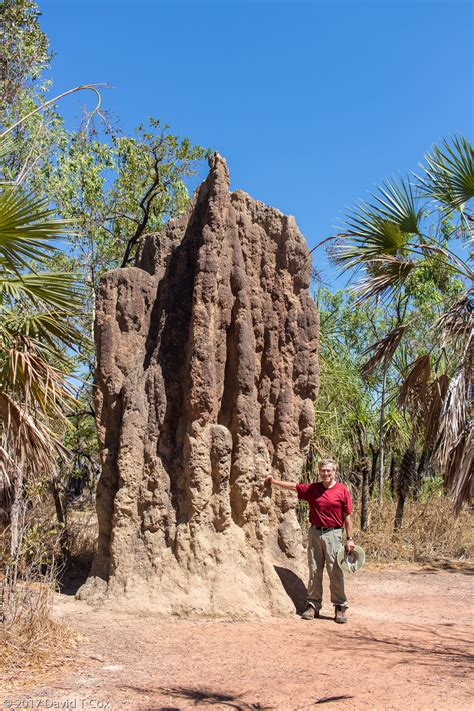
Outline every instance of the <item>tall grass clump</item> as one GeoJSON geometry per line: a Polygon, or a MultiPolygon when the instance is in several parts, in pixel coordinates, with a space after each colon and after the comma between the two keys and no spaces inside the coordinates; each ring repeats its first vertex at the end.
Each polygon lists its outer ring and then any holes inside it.
{"type": "Polygon", "coordinates": [[[356,542],[364,548],[369,561],[380,563],[425,563],[443,560],[453,560],[464,561],[472,558],[474,551],[474,534],[472,524],[472,515],[468,507],[464,507],[457,516],[454,512],[452,501],[446,497],[433,497],[424,502],[406,502],[402,527],[395,531],[393,524],[397,505],[396,501],[384,500],[380,506],[375,500],[369,504],[369,528],[365,532],[358,529],[359,513],[359,505],[357,502],[353,514],[356,542]]]}
{"type": "Polygon", "coordinates": [[[54,621],[52,615],[53,602],[62,561],[61,556],[61,528],[55,521],[54,513],[47,505],[39,505],[22,509],[19,530],[19,544],[14,554],[10,551],[10,528],[4,527],[0,534],[0,662],[1,675],[0,679],[6,682],[41,669],[60,658],[71,639],[71,634],[64,626],[54,621]]]}

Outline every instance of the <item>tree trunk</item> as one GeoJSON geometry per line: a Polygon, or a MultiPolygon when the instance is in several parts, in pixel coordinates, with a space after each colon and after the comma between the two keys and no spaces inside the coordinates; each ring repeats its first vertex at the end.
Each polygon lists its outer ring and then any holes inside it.
{"type": "Polygon", "coordinates": [[[396,463],[394,454],[391,458],[389,478],[390,486],[390,492],[392,500],[395,498],[396,478],[396,463]]]}
{"type": "Polygon", "coordinates": [[[371,447],[372,455],[372,463],[369,482],[369,491],[370,497],[372,497],[375,485],[376,480],[377,468],[377,464],[379,455],[379,451],[371,447]]]}
{"type": "Polygon", "coordinates": [[[369,464],[367,460],[365,460],[362,466],[362,477],[361,500],[360,525],[362,531],[368,531],[369,496],[369,464]]]}
{"type": "Polygon", "coordinates": [[[409,447],[404,454],[401,462],[398,480],[398,500],[394,526],[394,530],[398,530],[401,528],[403,517],[405,501],[408,494],[414,478],[416,470],[416,457],[415,448],[409,447]]]}
{"type": "Polygon", "coordinates": [[[378,483],[378,503],[381,504],[383,495],[384,461],[384,434],[385,402],[387,367],[385,365],[383,376],[381,398],[380,420],[379,425],[379,453],[380,451],[379,460],[378,483]]]}
{"type": "Polygon", "coordinates": [[[424,449],[421,455],[418,466],[416,470],[415,479],[412,493],[414,501],[417,501],[419,496],[420,490],[430,461],[431,455],[430,451],[428,449],[424,449]]]}
{"type": "Polygon", "coordinates": [[[19,466],[13,479],[12,496],[12,501],[10,517],[10,554],[14,560],[17,556],[21,540],[21,529],[24,509],[23,490],[23,482],[24,478],[23,467],[19,466]]]}
{"type": "Polygon", "coordinates": [[[59,523],[65,525],[66,521],[65,508],[61,499],[59,489],[56,478],[53,476],[51,483],[51,491],[55,507],[56,516],[59,523]]]}

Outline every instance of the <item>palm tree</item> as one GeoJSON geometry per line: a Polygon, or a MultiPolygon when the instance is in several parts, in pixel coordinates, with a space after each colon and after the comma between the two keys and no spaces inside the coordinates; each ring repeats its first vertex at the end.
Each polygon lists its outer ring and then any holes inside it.
{"type": "MultiPolygon", "coordinates": [[[[472,429],[470,425],[472,388],[469,379],[473,347],[472,311],[474,306],[473,271],[452,245],[472,241],[474,218],[472,203],[474,196],[474,150],[467,138],[461,136],[445,141],[426,155],[421,176],[385,182],[375,194],[371,202],[361,202],[347,215],[332,252],[335,262],[343,269],[361,273],[362,277],[354,286],[360,304],[369,300],[392,300],[400,295],[418,270],[441,267],[464,282],[465,292],[453,303],[447,304],[441,317],[433,315],[432,332],[437,336],[437,353],[427,353],[421,368],[419,359],[408,368],[402,384],[401,402],[407,403],[415,393],[427,415],[424,419],[424,449],[436,455],[444,475],[445,485],[451,489],[457,510],[470,495],[474,446],[472,429]],[[448,218],[454,226],[449,240],[440,238],[439,225],[448,218]]],[[[397,326],[369,349],[372,355],[366,366],[366,371],[391,362],[403,338],[410,317],[409,313],[397,326]]]]}
{"type": "MultiPolygon", "coordinates": [[[[54,243],[63,238],[67,228],[65,222],[55,219],[53,212],[44,201],[24,191],[20,185],[2,182],[0,187],[0,469],[4,484],[11,492],[11,550],[14,555],[19,547],[19,524],[23,501],[22,493],[25,475],[53,474],[58,455],[64,455],[61,437],[67,412],[75,403],[73,389],[66,376],[71,369],[70,358],[71,349],[79,347],[84,339],[73,322],[80,310],[82,298],[81,290],[74,277],[68,274],[43,271],[48,259],[57,248],[54,243]]],[[[0,144],[0,158],[5,157],[12,146],[3,138],[0,144]]]]}

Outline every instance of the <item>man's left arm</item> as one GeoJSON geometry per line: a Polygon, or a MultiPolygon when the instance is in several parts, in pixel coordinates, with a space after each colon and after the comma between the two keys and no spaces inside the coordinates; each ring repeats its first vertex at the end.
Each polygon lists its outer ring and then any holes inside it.
{"type": "Polygon", "coordinates": [[[351,518],[351,514],[347,514],[344,520],[344,527],[346,536],[346,540],[345,547],[349,554],[355,547],[353,539],[353,531],[351,518]]]}

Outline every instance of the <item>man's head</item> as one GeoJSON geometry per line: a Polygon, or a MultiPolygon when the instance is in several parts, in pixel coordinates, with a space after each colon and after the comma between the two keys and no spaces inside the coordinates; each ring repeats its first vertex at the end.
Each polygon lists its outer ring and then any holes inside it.
{"type": "Polygon", "coordinates": [[[327,488],[331,486],[334,483],[336,474],[336,462],[331,459],[324,459],[319,462],[319,473],[320,479],[324,486],[327,488]]]}

